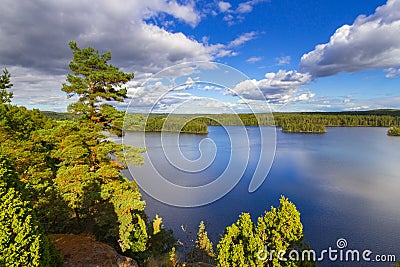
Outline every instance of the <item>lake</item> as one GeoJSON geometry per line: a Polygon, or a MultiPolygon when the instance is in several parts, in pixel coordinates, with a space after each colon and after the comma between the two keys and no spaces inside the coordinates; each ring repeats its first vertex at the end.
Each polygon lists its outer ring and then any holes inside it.
{"type": "MultiPolygon", "coordinates": [[[[272,206],[278,206],[281,194],[288,197],[301,213],[301,218],[304,228],[305,240],[318,252],[331,247],[336,250],[336,241],[340,238],[347,239],[347,249],[370,250],[375,254],[395,254],[400,261],[400,138],[386,136],[387,128],[341,128],[329,127],[326,134],[299,134],[276,132],[276,149],[275,158],[267,178],[255,192],[249,194],[248,189],[260,152],[259,131],[254,127],[248,127],[247,132],[251,148],[247,167],[240,181],[231,191],[219,200],[204,206],[193,208],[181,208],[163,204],[143,192],[143,197],[147,203],[146,212],[153,219],[156,213],[162,217],[165,226],[174,230],[175,235],[185,242],[186,238],[181,228],[181,224],[195,236],[199,222],[203,219],[214,243],[218,240],[225,227],[235,222],[242,211],[249,212],[254,220],[272,206]]],[[[171,182],[184,186],[195,186],[207,184],[220,175],[227,166],[231,152],[231,145],[227,134],[223,127],[209,127],[209,135],[199,135],[181,134],[179,142],[182,153],[188,158],[193,160],[200,156],[199,145],[205,137],[215,141],[217,151],[214,160],[209,167],[198,173],[181,172],[169,164],[163,153],[159,133],[146,133],[147,152],[158,165],[157,169],[171,182]]],[[[335,262],[324,261],[318,266],[389,266],[393,264],[335,262]]],[[[143,133],[126,132],[124,143],[138,146],[143,133]]],[[[163,144],[172,144],[178,134],[166,134],[163,144]]],[[[148,163],[144,164],[140,173],[145,174],[148,163]]],[[[202,152],[207,153],[206,145],[202,152]]],[[[151,174],[145,179],[152,179],[151,174]]],[[[247,148],[243,146],[243,154],[247,148]]],[[[232,126],[231,131],[237,131],[232,126]]]]}

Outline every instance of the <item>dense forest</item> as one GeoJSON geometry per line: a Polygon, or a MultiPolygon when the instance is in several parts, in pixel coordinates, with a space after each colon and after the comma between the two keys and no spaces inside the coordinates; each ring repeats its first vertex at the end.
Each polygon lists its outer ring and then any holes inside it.
{"type": "MultiPolygon", "coordinates": [[[[356,112],[296,113],[251,114],[198,114],[195,119],[190,119],[194,115],[174,114],[176,115],[156,114],[151,114],[146,116],[141,114],[127,114],[124,123],[124,130],[133,130],[140,131],[144,129],[147,131],[164,131],[179,132],[202,133],[207,133],[207,126],[223,125],[228,126],[236,126],[240,125],[249,126],[277,126],[281,127],[283,132],[316,133],[326,133],[326,127],[390,127],[400,125],[400,111],[396,110],[378,110],[374,111],[356,112]],[[167,120],[169,122],[164,124],[167,120]]],[[[394,133],[397,128],[393,128],[392,132],[394,133]]]]}
{"type": "MultiPolygon", "coordinates": [[[[136,183],[127,179],[120,171],[130,164],[142,164],[142,148],[123,146],[109,140],[110,135],[121,135],[124,113],[107,104],[108,100],[123,101],[126,97],[125,84],[134,77],[132,73],[125,73],[109,63],[111,56],[110,51],[103,54],[90,47],[80,49],[75,42],[70,42],[72,59],[69,65],[71,71],[61,89],[70,97],[77,96],[78,101],[68,106],[68,115],[51,112],[42,113],[38,110],[29,110],[22,106],[12,105],[12,90],[11,75],[5,68],[0,78],[0,195],[0,266],[63,266],[66,255],[57,249],[51,236],[61,234],[88,235],[111,246],[121,254],[135,259],[140,266],[183,266],[199,262],[223,267],[234,266],[315,266],[314,261],[281,261],[275,253],[261,258],[257,256],[259,251],[301,250],[307,247],[303,242],[303,227],[300,220],[300,214],[293,203],[281,196],[279,208],[272,207],[254,223],[248,213],[241,214],[237,222],[226,228],[215,247],[208,237],[205,224],[200,222],[198,232],[192,244],[179,245],[171,230],[164,228],[162,218],[157,216],[152,219],[147,216],[144,210],[146,204],[136,183]]],[[[204,121],[185,124],[183,129],[188,131],[205,132],[207,125],[204,121]]],[[[143,125],[140,116],[134,115],[132,125],[143,125]]],[[[162,118],[154,116],[154,124],[157,129],[162,118]]],[[[173,127],[182,127],[177,120],[173,127]]]]}
{"type": "MultiPolygon", "coordinates": [[[[393,136],[399,135],[400,115],[400,110],[393,110],[386,109],[382,110],[357,111],[345,112],[275,112],[271,114],[190,114],[151,114],[147,115],[141,114],[126,114],[123,123],[123,130],[140,131],[159,132],[163,131],[202,134],[208,133],[207,126],[216,126],[220,125],[231,126],[276,126],[281,127],[283,132],[304,133],[326,133],[326,127],[391,127],[388,134],[393,136]]],[[[47,111],[43,113],[50,118],[62,120],[73,119],[73,115],[66,113],[49,112],[47,111]]]]}

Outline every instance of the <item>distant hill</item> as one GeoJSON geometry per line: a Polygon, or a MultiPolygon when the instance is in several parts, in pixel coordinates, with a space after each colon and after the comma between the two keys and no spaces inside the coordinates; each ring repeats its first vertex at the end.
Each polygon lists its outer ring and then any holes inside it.
{"type": "Polygon", "coordinates": [[[57,120],[68,120],[73,119],[74,116],[69,113],[65,112],[61,112],[47,111],[41,111],[42,114],[47,117],[57,120]]]}

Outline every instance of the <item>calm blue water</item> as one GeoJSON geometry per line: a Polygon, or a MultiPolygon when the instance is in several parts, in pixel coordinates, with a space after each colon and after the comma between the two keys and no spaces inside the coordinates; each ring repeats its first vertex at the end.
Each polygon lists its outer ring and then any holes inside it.
{"type": "MultiPolygon", "coordinates": [[[[400,261],[400,138],[388,137],[385,128],[328,128],[327,134],[290,134],[277,131],[277,139],[275,159],[267,178],[259,189],[253,193],[248,193],[248,186],[256,165],[260,149],[258,131],[250,127],[248,133],[251,146],[249,164],[241,180],[233,190],[221,199],[213,203],[197,208],[178,208],[163,204],[143,193],[143,196],[147,203],[146,212],[152,218],[157,213],[163,218],[165,226],[174,230],[176,236],[184,240],[186,236],[181,229],[181,224],[189,231],[196,233],[199,222],[204,219],[208,224],[208,231],[215,243],[225,227],[235,222],[242,211],[250,212],[254,220],[272,205],[278,206],[280,195],[284,195],[294,202],[301,214],[301,218],[304,228],[305,239],[313,249],[320,251],[329,247],[336,248],[336,239],[345,238],[348,244],[348,249],[371,250],[375,254],[395,254],[400,261]]],[[[213,164],[203,172],[193,175],[185,175],[169,165],[163,155],[160,140],[160,134],[152,133],[146,135],[147,152],[159,163],[157,167],[167,179],[177,184],[196,186],[209,183],[223,171],[229,161],[231,145],[223,127],[210,127],[208,136],[194,135],[180,135],[180,147],[184,155],[191,159],[196,159],[200,154],[198,146],[202,139],[211,138],[217,146],[217,153],[213,164]]],[[[323,262],[319,266],[390,266],[391,263],[380,264],[363,262],[358,264],[323,262]]],[[[140,133],[127,132],[123,142],[137,146],[140,133]]],[[[170,134],[172,140],[175,134],[170,134]]]]}

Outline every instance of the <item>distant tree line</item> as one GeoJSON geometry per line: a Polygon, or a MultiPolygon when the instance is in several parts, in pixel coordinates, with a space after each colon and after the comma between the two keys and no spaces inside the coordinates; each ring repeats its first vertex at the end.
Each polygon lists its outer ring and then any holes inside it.
{"type": "Polygon", "coordinates": [[[350,115],[345,113],[343,114],[324,114],[318,113],[312,114],[290,113],[277,113],[273,115],[277,125],[281,126],[282,124],[289,123],[303,123],[318,124],[326,126],[341,126],[345,127],[358,126],[386,127],[400,124],[400,115],[386,115],[354,114],[350,115]]]}
{"type": "Polygon", "coordinates": [[[396,111],[382,110],[382,111],[350,113],[346,112],[340,113],[284,113],[262,114],[217,114],[199,115],[193,120],[189,115],[179,114],[170,115],[164,114],[151,114],[146,117],[141,114],[127,114],[125,118],[124,130],[166,131],[175,132],[200,133],[207,133],[207,126],[216,126],[220,125],[231,126],[279,126],[285,132],[320,133],[326,133],[326,127],[388,127],[400,125],[400,114],[396,111]]]}
{"type": "Polygon", "coordinates": [[[207,124],[201,121],[195,119],[191,120],[187,118],[183,114],[182,116],[178,115],[168,117],[164,115],[150,115],[147,119],[144,127],[145,131],[152,132],[159,132],[163,131],[170,132],[193,133],[200,134],[204,134],[208,133],[207,124]]]}

